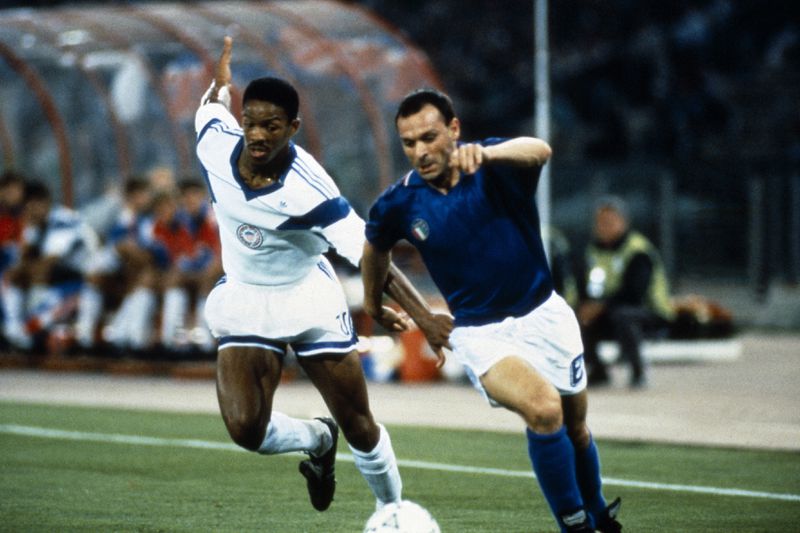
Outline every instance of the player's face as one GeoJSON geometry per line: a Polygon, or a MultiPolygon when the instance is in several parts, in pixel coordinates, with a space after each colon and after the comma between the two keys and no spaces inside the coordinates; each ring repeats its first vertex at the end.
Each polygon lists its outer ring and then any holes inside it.
{"type": "Polygon", "coordinates": [[[191,188],[184,191],[181,196],[182,207],[189,213],[193,215],[200,213],[205,205],[207,201],[206,195],[204,190],[199,188],[191,188]]]}
{"type": "Polygon", "coordinates": [[[27,223],[35,226],[43,224],[47,219],[50,209],[51,204],[49,200],[41,199],[32,199],[25,202],[23,209],[23,216],[26,222],[27,223]]]}
{"type": "Polygon", "coordinates": [[[420,111],[407,117],[400,117],[397,121],[397,127],[405,155],[415,170],[427,181],[435,180],[443,176],[449,168],[450,156],[455,149],[460,132],[460,125],[456,117],[447,125],[440,111],[432,105],[427,104],[420,111]]]}
{"type": "Polygon", "coordinates": [[[627,223],[625,218],[614,209],[602,208],[597,211],[595,218],[595,225],[594,230],[597,240],[602,243],[610,244],[618,240],[627,230],[627,223]]]}
{"type": "Polygon", "coordinates": [[[128,198],[128,204],[132,210],[137,213],[141,213],[147,210],[151,204],[152,198],[151,192],[145,189],[143,190],[138,190],[130,194],[128,198]]]}
{"type": "Polygon", "coordinates": [[[250,100],[244,105],[242,122],[245,144],[244,155],[247,161],[255,166],[261,166],[269,163],[286,150],[289,142],[299,128],[299,119],[289,120],[284,109],[269,102],[258,100],[250,100]]]}
{"type": "Polygon", "coordinates": [[[176,217],[178,208],[176,200],[172,197],[162,197],[157,201],[153,207],[153,212],[155,219],[163,223],[169,223],[176,217]]]}
{"type": "Polygon", "coordinates": [[[0,192],[0,205],[11,208],[16,208],[22,204],[24,197],[24,185],[21,183],[12,182],[5,185],[0,192]]]}

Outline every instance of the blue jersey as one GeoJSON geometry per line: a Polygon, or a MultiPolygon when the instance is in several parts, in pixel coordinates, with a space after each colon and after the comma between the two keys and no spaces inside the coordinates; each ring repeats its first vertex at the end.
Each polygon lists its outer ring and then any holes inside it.
{"type": "MultiPolygon", "coordinates": [[[[535,190],[541,168],[524,168],[493,164],[483,166],[473,175],[461,175],[459,182],[445,195],[427,184],[416,171],[412,171],[382,194],[371,208],[365,236],[373,246],[382,251],[390,250],[398,240],[405,239],[418,249],[434,282],[446,300],[458,326],[481,325],[527,314],[546,300],[554,290],[540,233],[539,218],[534,199],[535,190]]],[[[505,139],[482,140],[483,145],[497,144],[505,139]]]]}

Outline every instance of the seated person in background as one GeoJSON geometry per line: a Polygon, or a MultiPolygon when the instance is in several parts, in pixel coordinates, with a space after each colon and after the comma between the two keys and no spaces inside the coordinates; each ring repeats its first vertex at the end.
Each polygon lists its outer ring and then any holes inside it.
{"type": "MultiPolygon", "coordinates": [[[[219,244],[215,221],[207,217],[199,227],[193,226],[186,211],[181,210],[180,197],[173,193],[164,192],[157,195],[154,202],[151,235],[151,249],[154,253],[161,273],[163,296],[160,337],[163,345],[167,350],[175,352],[192,348],[186,325],[189,312],[190,297],[194,296],[197,303],[195,308],[202,309],[208,293],[220,276],[219,267],[220,263],[219,244]],[[213,234],[208,229],[209,224],[213,234]]],[[[201,345],[202,350],[210,347],[201,345]]],[[[196,318],[202,319],[202,312],[196,318]]]]}
{"type": "Polygon", "coordinates": [[[7,171],[0,176],[0,275],[7,268],[16,261],[22,232],[22,209],[25,187],[25,180],[23,176],[15,172],[7,171]]]}
{"type": "Polygon", "coordinates": [[[120,308],[110,326],[107,340],[120,349],[145,349],[152,335],[152,318],[156,307],[155,276],[152,254],[144,246],[141,239],[142,223],[148,212],[152,199],[152,195],[148,181],[140,176],[134,176],[125,181],[122,204],[104,236],[103,246],[90,261],[84,286],[81,291],[75,337],[78,345],[83,350],[93,350],[104,312],[109,309],[120,308]]]}
{"type": "Polygon", "coordinates": [[[4,316],[3,332],[6,339],[17,348],[27,350],[38,348],[35,341],[44,341],[49,329],[54,323],[67,317],[74,309],[75,300],[84,278],[84,267],[98,246],[98,239],[94,232],[75,211],[62,206],[52,204],[51,194],[47,186],[39,182],[28,182],[25,187],[23,206],[23,219],[22,241],[18,260],[5,273],[1,292],[4,316]]]}
{"type": "Polygon", "coordinates": [[[608,370],[598,356],[597,346],[600,339],[613,339],[619,343],[621,354],[631,365],[630,387],[646,386],[645,368],[641,357],[640,344],[645,331],[667,326],[674,315],[669,298],[669,289],[665,269],[654,245],[641,234],[629,228],[627,209],[620,198],[610,196],[600,199],[595,210],[593,239],[585,253],[584,274],[577,314],[582,330],[589,385],[601,385],[609,382],[608,370]]]}
{"type": "Polygon", "coordinates": [[[194,319],[195,325],[190,331],[190,341],[204,352],[215,353],[216,344],[204,320],[204,310],[207,295],[222,276],[221,248],[217,223],[210,201],[206,184],[192,177],[185,177],[178,183],[180,210],[179,216],[183,218],[197,246],[202,250],[203,258],[210,251],[210,258],[202,261],[199,269],[191,272],[185,272],[183,276],[185,283],[194,294],[194,319]]]}

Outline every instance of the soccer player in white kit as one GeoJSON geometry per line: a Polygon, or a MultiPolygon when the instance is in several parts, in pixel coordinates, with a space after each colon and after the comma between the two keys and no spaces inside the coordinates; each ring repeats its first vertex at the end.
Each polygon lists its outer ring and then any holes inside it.
{"type": "MultiPolygon", "coordinates": [[[[322,254],[330,248],[358,267],[364,240],[364,223],[340,194],[333,180],[313,157],[291,141],[300,126],[298,96],[293,86],[278,78],[253,79],[244,92],[241,128],[230,111],[230,64],[232,40],[227,36],[213,83],[196,114],[197,151],[208,185],[220,232],[224,276],[208,296],[205,311],[207,323],[218,343],[217,390],[222,416],[232,439],[241,447],[266,455],[302,450],[311,456],[300,464],[313,506],[321,512],[329,507],[335,490],[334,465],[339,427],[349,443],[356,464],[376,497],[377,506],[400,500],[402,484],[389,435],[383,426],[376,423],[370,410],[364,376],[355,346],[357,341],[342,288],[328,260],[322,254]],[[335,419],[300,420],[272,410],[273,395],[280,380],[283,358],[289,346],[293,349],[302,368],[319,391],[335,419]]],[[[403,275],[396,271],[386,290],[409,305],[409,312],[437,350],[445,343],[450,327],[443,319],[429,320],[434,315],[403,275]]],[[[405,317],[387,308],[380,321],[383,326],[399,332],[407,327],[405,317]]]]}

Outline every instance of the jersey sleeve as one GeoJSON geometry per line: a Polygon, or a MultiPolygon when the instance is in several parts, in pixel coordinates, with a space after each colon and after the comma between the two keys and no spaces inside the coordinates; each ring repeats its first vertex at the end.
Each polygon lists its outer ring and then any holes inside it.
{"type": "Polygon", "coordinates": [[[279,230],[301,230],[310,231],[322,236],[338,254],[349,261],[353,266],[358,267],[363,249],[364,235],[364,222],[355,212],[344,197],[337,196],[325,200],[303,215],[290,217],[275,228],[279,230]]]}
{"type": "Polygon", "coordinates": [[[365,239],[378,249],[382,251],[389,251],[403,236],[400,230],[400,218],[397,214],[393,203],[390,198],[391,189],[380,196],[370,209],[368,220],[365,227],[365,239]]]}
{"type": "MultiPolygon", "coordinates": [[[[505,195],[513,198],[520,197],[527,199],[535,195],[541,173],[542,166],[530,167],[520,167],[509,165],[504,165],[496,164],[494,165],[487,165],[487,173],[490,177],[490,182],[485,185],[501,190],[500,191],[505,195]]],[[[480,142],[481,145],[488,146],[499,144],[510,139],[493,137],[494,138],[488,138],[480,142]]]]}
{"type": "Polygon", "coordinates": [[[362,256],[364,243],[364,221],[354,210],[350,209],[349,213],[343,218],[322,229],[323,236],[335,249],[337,254],[344,258],[355,267],[358,267],[362,256]]]}
{"type": "Polygon", "coordinates": [[[202,105],[198,109],[195,116],[195,129],[199,143],[208,128],[212,126],[216,123],[220,123],[229,128],[239,128],[237,120],[223,104],[214,102],[202,105]]]}

